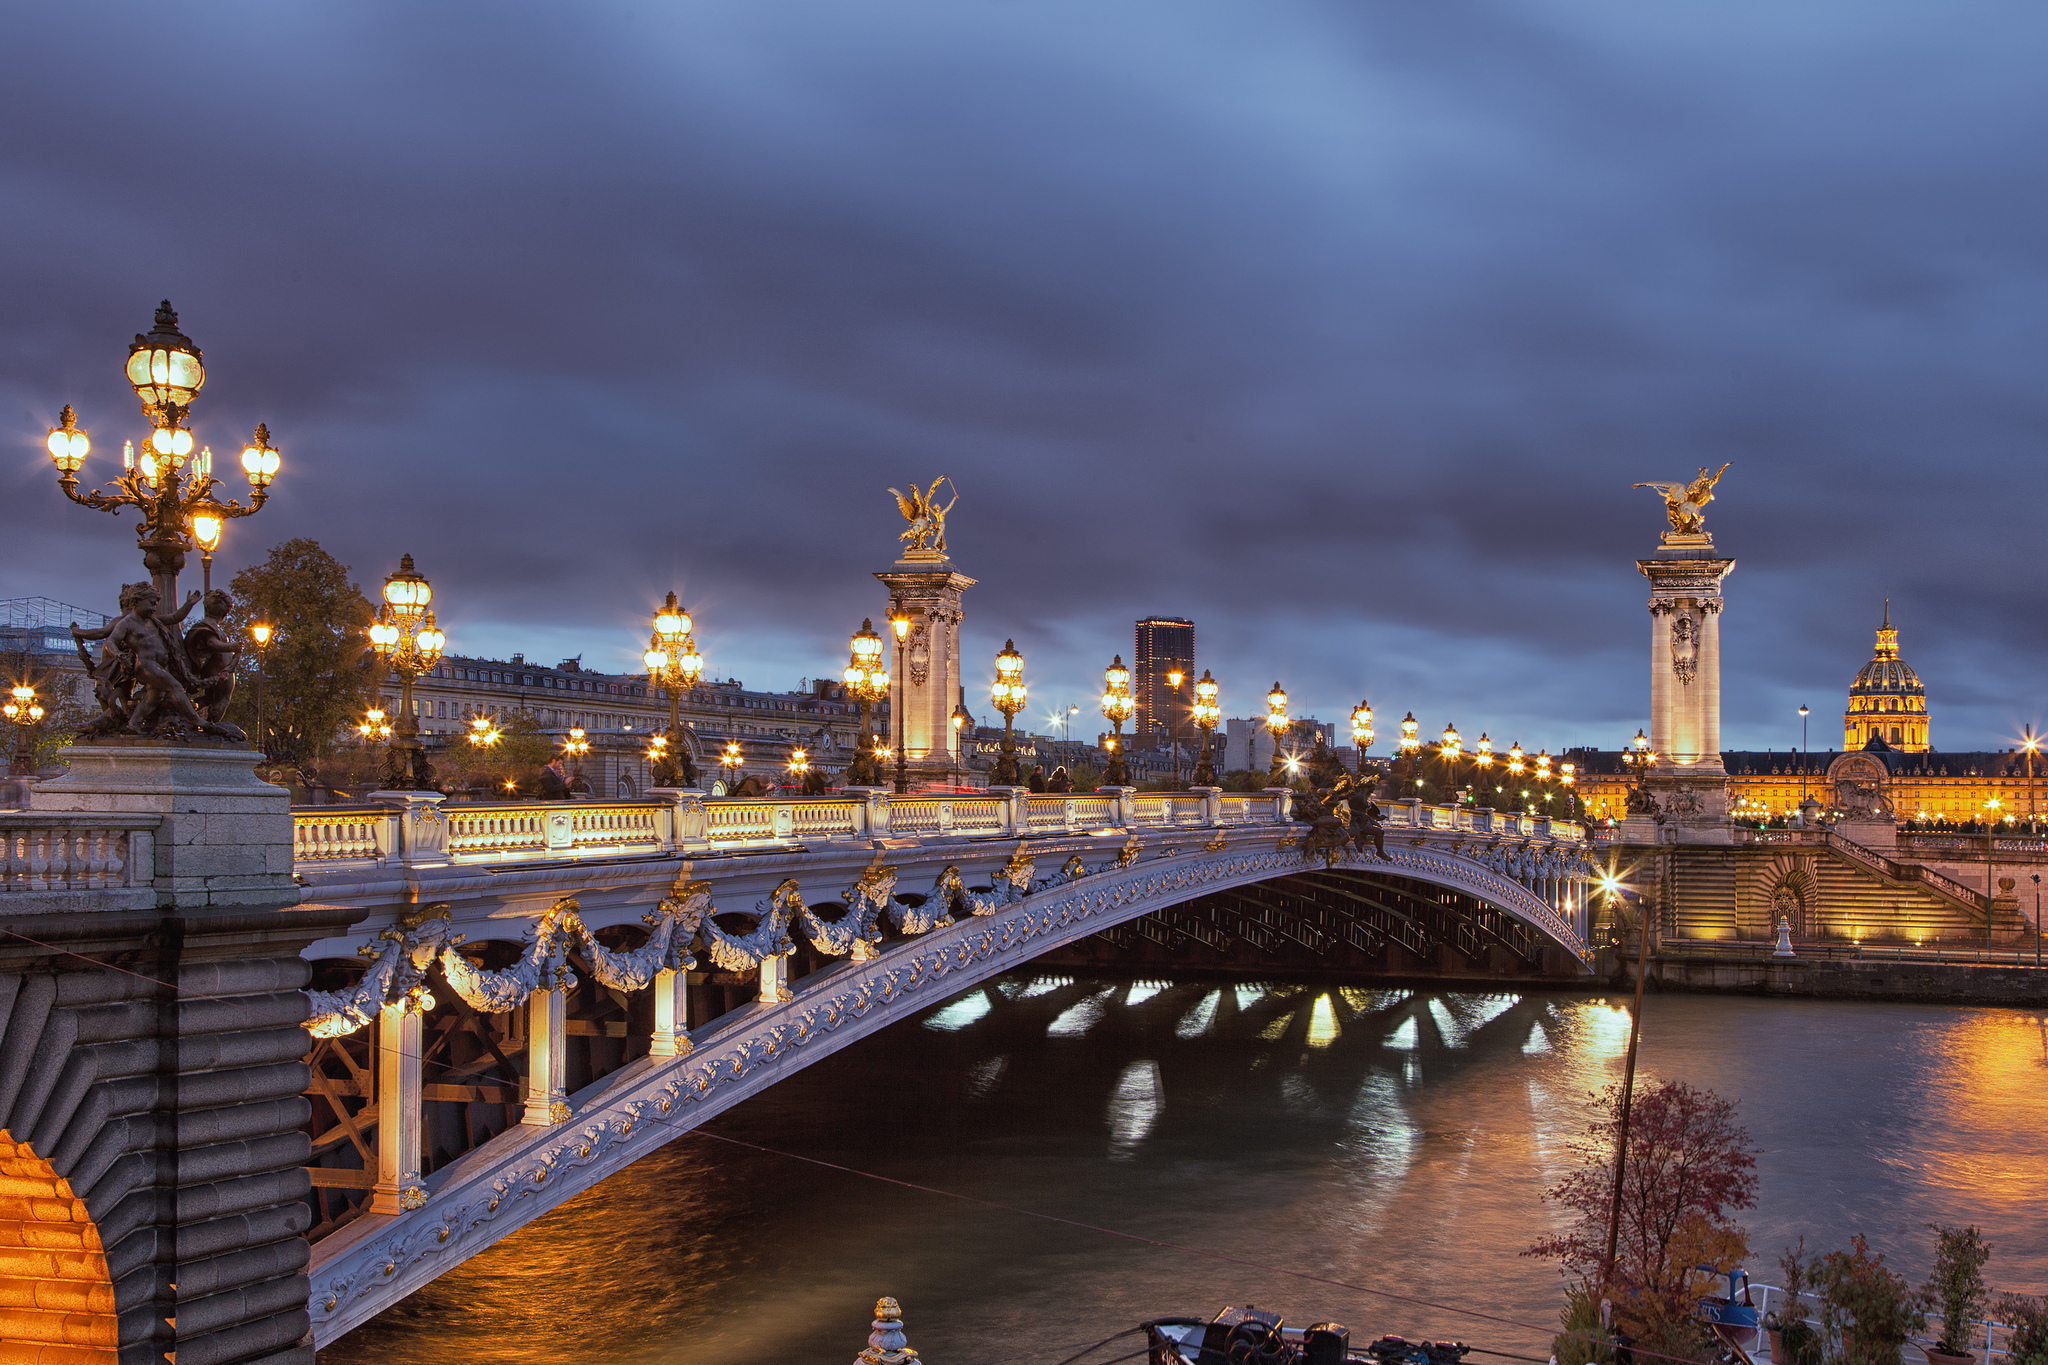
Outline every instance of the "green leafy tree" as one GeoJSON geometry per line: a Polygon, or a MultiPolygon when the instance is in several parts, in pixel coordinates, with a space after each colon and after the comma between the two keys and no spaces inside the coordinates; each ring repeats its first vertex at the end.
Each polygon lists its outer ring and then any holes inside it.
{"type": "Polygon", "coordinates": [[[1912,1334],[1925,1330],[1925,1318],[1904,1278],[1886,1268],[1884,1255],[1871,1252],[1862,1234],[1852,1236],[1849,1249],[1822,1256],[1815,1273],[1815,1285],[1821,1300],[1822,1337],[1840,1343],[1840,1354],[1830,1354],[1831,1365],[1900,1365],[1903,1348],[1912,1334]]]}
{"type": "MultiPolygon", "coordinates": [[[[350,571],[312,539],[295,538],[273,547],[266,561],[238,572],[228,588],[235,600],[234,629],[246,641],[249,621],[270,622],[275,632],[261,658],[264,720],[271,754],[310,772],[336,753],[336,746],[374,697],[380,672],[365,633],[374,616],[372,606],[349,576],[350,571]]],[[[257,652],[252,643],[241,657],[229,719],[255,735],[257,652]]]]}

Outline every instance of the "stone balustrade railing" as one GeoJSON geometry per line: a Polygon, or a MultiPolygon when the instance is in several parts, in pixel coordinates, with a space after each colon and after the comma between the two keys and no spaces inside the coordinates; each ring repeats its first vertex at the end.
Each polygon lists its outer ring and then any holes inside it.
{"type": "MultiPolygon", "coordinates": [[[[994,788],[984,793],[891,795],[886,789],[856,788],[828,797],[712,798],[692,790],[672,790],[639,800],[449,804],[432,794],[392,794],[382,803],[294,809],[294,856],[300,865],[496,863],[635,854],[680,854],[798,847],[835,841],[887,838],[989,838],[1166,828],[1206,828],[1290,822],[1292,794],[1281,789],[1249,794],[1206,789],[1169,793],[1139,793],[1130,788],[1104,788],[1085,793],[1033,794],[1021,788],[994,788]]],[[[1476,833],[1583,843],[1587,834],[1577,823],[1481,809],[1434,806],[1411,799],[1388,804],[1383,817],[1387,827],[1476,833]]]]}
{"type": "Polygon", "coordinates": [[[54,812],[0,811],[0,893],[10,911],[32,910],[28,897],[62,897],[64,909],[105,908],[151,908],[154,904],[155,834],[161,822],[158,816],[54,812]],[[95,893],[91,907],[78,904],[80,893],[95,893]]]}

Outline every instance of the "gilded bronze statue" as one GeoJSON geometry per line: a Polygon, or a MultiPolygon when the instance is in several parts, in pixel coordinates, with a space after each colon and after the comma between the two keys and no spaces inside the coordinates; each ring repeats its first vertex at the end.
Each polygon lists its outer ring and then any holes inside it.
{"type": "Polygon", "coordinates": [[[1633,488],[1649,488],[1659,492],[1665,499],[1667,514],[1673,531],[1684,534],[1703,534],[1703,514],[1705,505],[1713,500],[1713,488],[1733,461],[1724,463],[1720,470],[1710,474],[1705,466],[1700,467],[1696,478],[1689,483],[1669,482],[1649,482],[1633,484],[1633,488]]]}
{"type": "Polygon", "coordinates": [[[926,491],[914,482],[908,495],[893,487],[888,489],[897,499],[900,511],[909,524],[899,536],[908,551],[933,551],[941,555],[945,554],[945,518],[959,499],[956,487],[952,499],[941,509],[935,500],[942,485],[950,485],[950,480],[942,475],[926,491]]]}

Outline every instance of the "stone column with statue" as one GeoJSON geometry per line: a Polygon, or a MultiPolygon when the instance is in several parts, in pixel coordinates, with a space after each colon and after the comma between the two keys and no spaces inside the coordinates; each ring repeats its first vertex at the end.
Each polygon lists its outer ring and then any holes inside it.
{"type": "Polygon", "coordinates": [[[1703,524],[1703,511],[1728,463],[1715,472],[1702,467],[1693,481],[1635,484],[1663,494],[1669,525],[1655,554],[1637,564],[1651,584],[1651,760],[1640,784],[1641,801],[1632,801],[1627,829],[1632,840],[1646,836],[1657,842],[1728,844],[1734,840],[1720,740],[1719,627],[1723,603],[1722,583],[1736,563],[1720,555],[1703,524]]]}
{"type": "Polygon", "coordinates": [[[951,481],[941,477],[924,490],[914,483],[909,493],[890,488],[908,525],[899,535],[905,550],[890,570],[874,574],[890,591],[892,606],[908,615],[910,627],[901,642],[901,664],[890,681],[891,725],[884,742],[903,746],[905,767],[913,781],[960,782],[969,776],[966,741],[951,721],[961,696],[960,632],[963,593],[977,581],[956,571],[947,555],[945,519],[958,499],[957,493],[941,508],[936,498],[951,481]]]}

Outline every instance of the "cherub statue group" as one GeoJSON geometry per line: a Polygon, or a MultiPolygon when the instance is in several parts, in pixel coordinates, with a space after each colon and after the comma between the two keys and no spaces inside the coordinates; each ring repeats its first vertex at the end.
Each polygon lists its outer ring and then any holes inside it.
{"type": "Polygon", "coordinates": [[[205,595],[203,616],[179,638],[175,630],[203,598],[194,591],[179,611],[168,618],[159,615],[162,599],[151,582],[124,585],[120,595],[121,616],[108,626],[88,631],[72,622],[71,631],[78,653],[93,680],[101,714],[80,729],[83,737],[139,736],[177,738],[198,734],[245,742],[245,732],[223,720],[236,683],[232,666],[242,647],[230,642],[224,623],[234,603],[227,592],[215,590],[205,595]],[[96,660],[86,646],[88,641],[105,641],[96,660]]]}

